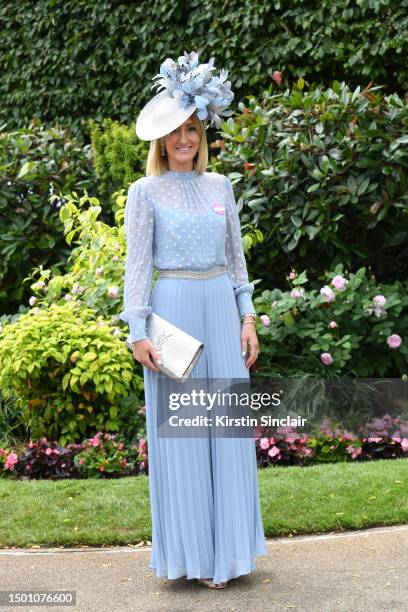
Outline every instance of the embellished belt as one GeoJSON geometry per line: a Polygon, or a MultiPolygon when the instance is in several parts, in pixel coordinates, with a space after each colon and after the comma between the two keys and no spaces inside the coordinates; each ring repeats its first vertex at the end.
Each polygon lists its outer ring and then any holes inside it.
{"type": "Polygon", "coordinates": [[[159,277],[176,277],[185,278],[200,279],[204,279],[219,275],[227,272],[228,268],[225,264],[224,266],[217,266],[204,270],[177,269],[164,269],[158,270],[159,277]]]}

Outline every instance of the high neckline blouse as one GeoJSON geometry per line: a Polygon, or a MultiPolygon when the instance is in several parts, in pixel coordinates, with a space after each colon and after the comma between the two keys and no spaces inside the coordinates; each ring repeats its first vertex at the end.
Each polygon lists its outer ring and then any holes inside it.
{"type": "Polygon", "coordinates": [[[129,324],[131,342],[146,338],[146,320],[152,309],[150,302],[153,269],[181,269],[204,270],[221,265],[227,266],[236,298],[239,314],[255,313],[251,298],[254,287],[249,281],[242,244],[239,218],[231,182],[227,177],[215,172],[206,172],[199,174],[195,169],[190,171],[167,170],[164,174],[141,177],[130,186],[126,203],[124,221],[127,250],[124,280],[124,308],[118,317],[129,324]]]}
{"type": "Polygon", "coordinates": [[[165,172],[164,176],[172,177],[183,179],[194,178],[198,176],[198,172],[194,169],[190,171],[171,171],[169,170],[165,172]]]}

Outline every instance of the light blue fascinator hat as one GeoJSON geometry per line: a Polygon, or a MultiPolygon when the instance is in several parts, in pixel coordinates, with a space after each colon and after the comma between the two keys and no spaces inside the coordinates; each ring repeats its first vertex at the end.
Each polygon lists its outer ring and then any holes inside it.
{"type": "Polygon", "coordinates": [[[222,121],[221,117],[227,117],[232,115],[232,111],[227,109],[234,97],[231,87],[231,82],[227,80],[228,71],[224,69],[220,70],[219,76],[212,75],[214,58],[210,59],[208,63],[198,63],[198,53],[193,51],[178,57],[177,62],[168,57],[160,66],[160,73],[154,76],[153,80],[159,79],[150,88],[156,87],[159,92],[148,102],[139,114],[136,124],[136,134],[142,140],[150,141],[164,136],[178,127],[196,110],[199,119],[208,121],[207,127],[214,126],[218,128],[222,121]]]}

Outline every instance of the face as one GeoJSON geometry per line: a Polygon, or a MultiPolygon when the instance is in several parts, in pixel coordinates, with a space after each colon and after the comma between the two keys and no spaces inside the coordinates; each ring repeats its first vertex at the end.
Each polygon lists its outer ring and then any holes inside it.
{"type": "Polygon", "coordinates": [[[193,169],[193,160],[199,148],[200,138],[198,131],[190,117],[185,122],[166,136],[164,142],[167,153],[168,164],[170,170],[181,171],[189,171],[193,169]]]}

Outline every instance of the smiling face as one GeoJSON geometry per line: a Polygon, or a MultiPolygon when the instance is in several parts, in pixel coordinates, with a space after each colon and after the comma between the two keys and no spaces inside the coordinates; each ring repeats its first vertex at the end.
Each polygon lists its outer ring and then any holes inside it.
{"type": "Polygon", "coordinates": [[[189,117],[186,121],[177,128],[168,134],[164,139],[164,145],[166,150],[169,170],[176,171],[189,171],[193,170],[193,160],[199,149],[200,141],[200,135],[191,117],[189,117]]]}

